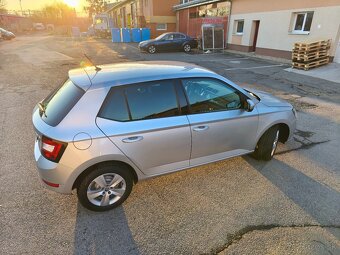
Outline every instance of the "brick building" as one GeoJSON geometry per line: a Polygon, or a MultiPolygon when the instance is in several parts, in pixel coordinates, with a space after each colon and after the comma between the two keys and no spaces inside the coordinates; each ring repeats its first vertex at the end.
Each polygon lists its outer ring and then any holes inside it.
{"type": "Polygon", "coordinates": [[[115,4],[110,8],[106,11],[110,16],[113,20],[115,27],[121,28],[125,27],[130,28],[147,27],[151,29],[151,36],[156,37],[161,34],[165,32],[171,32],[176,31],[176,15],[172,8],[176,4],[178,3],[178,0],[165,0],[167,1],[159,0],[124,0],[115,4]]]}

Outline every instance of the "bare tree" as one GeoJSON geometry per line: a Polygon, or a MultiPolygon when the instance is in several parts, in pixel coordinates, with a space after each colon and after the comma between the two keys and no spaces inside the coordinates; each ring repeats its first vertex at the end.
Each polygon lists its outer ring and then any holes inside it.
{"type": "Polygon", "coordinates": [[[6,2],[5,0],[0,0],[0,13],[7,13],[6,7],[5,9],[7,3],[6,2]]]}
{"type": "Polygon", "coordinates": [[[91,15],[102,13],[105,9],[105,4],[106,6],[105,0],[86,0],[86,1],[88,4],[88,6],[84,7],[84,10],[88,12],[90,18],[93,16],[91,15]]]}

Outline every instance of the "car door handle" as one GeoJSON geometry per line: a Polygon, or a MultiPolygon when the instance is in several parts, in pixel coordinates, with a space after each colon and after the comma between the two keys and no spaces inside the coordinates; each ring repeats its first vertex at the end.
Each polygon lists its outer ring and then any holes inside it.
{"type": "Polygon", "coordinates": [[[200,131],[204,131],[208,129],[210,127],[206,126],[198,126],[194,128],[193,129],[193,130],[199,132],[200,131]]]}
{"type": "Polygon", "coordinates": [[[130,137],[122,139],[123,142],[126,143],[130,143],[137,142],[143,140],[143,136],[132,136],[134,137],[130,137]]]}

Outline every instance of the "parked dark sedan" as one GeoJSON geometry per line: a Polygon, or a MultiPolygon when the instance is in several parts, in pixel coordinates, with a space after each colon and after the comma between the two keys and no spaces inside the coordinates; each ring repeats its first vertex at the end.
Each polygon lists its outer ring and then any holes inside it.
{"type": "Polygon", "coordinates": [[[182,50],[185,52],[190,52],[192,48],[197,48],[198,44],[197,40],[189,36],[182,33],[178,33],[172,32],[170,33],[165,33],[161,35],[154,39],[149,40],[140,42],[139,45],[139,49],[142,51],[146,51],[152,54],[159,51],[171,51],[182,50]]]}
{"type": "Polygon", "coordinates": [[[0,28],[0,38],[7,40],[11,40],[11,39],[15,38],[15,37],[14,33],[13,33],[2,28],[0,28]]]}

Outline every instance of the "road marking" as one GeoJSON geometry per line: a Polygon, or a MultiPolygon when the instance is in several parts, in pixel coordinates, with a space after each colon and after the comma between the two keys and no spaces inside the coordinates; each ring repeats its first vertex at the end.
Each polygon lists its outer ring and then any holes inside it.
{"type": "Polygon", "coordinates": [[[239,70],[244,69],[255,69],[266,68],[275,67],[284,66],[284,64],[279,64],[281,65],[276,65],[260,66],[255,67],[241,68],[234,68],[224,69],[227,70],[236,70],[241,69],[239,70]]]}
{"type": "Polygon", "coordinates": [[[204,61],[213,62],[224,62],[237,60],[250,59],[247,57],[243,57],[241,58],[230,58],[220,59],[210,60],[206,60],[204,61]]]}

